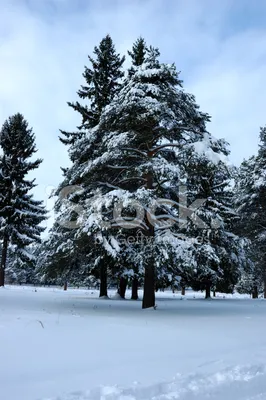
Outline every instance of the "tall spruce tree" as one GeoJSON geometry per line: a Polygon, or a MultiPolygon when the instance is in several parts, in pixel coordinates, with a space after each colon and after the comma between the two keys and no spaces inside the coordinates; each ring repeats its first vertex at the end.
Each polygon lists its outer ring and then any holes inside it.
{"type": "Polygon", "coordinates": [[[31,180],[27,179],[27,174],[39,167],[42,159],[32,160],[32,156],[36,153],[35,136],[22,114],[18,113],[8,119],[3,125],[1,130],[0,143],[2,150],[0,162],[0,231],[2,242],[2,252],[0,268],[0,286],[4,286],[5,280],[5,271],[9,245],[16,253],[16,264],[23,266],[31,261],[33,256],[28,249],[34,243],[40,241],[40,234],[46,229],[39,224],[46,219],[46,211],[41,201],[34,200],[31,190],[36,186],[35,179],[31,180]]]}
{"type": "MultiPolygon", "coordinates": [[[[116,53],[115,47],[109,34],[101,40],[99,46],[94,48],[94,52],[95,58],[88,56],[91,66],[90,68],[86,66],[83,74],[86,84],[81,86],[81,89],[77,93],[80,98],[84,101],[84,105],[78,102],[74,103],[68,102],[68,105],[76,111],[80,113],[82,120],[77,132],[71,132],[61,131],[62,136],[60,139],[63,144],[70,145],[69,157],[71,161],[76,163],[76,165],[81,164],[89,160],[92,156],[92,152],[87,152],[81,156],[78,152],[72,150],[75,141],[79,138],[86,132],[98,124],[102,111],[111,101],[120,88],[120,81],[124,74],[122,68],[125,58],[116,53]]],[[[61,209],[62,207],[61,194],[65,189],[72,185],[68,169],[63,169],[64,179],[57,189],[56,194],[60,196],[56,206],[56,210],[59,214],[59,218],[56,222],[50,233],[51,249],[61,249],[59,253],[52,255],[52,251],[50,251],[49,262],[47,260],[47,269],[44,268],[48,275],[64,275],[69,277],[74,275],[72,264],[76,270],[80,259],[84,259],[89,250],[82,242],[80,247],[76,246],[76,255],[74,250],[63,244],[67,242],[75,241],[75,228],[73,229],[68,225],[62,224],[61,220],[64,213],[61,209]],[[71,273],[67,266],[65,271],[61,270],[66,263],[61,260],[76,259],[74,263],[70,263],[71,273]],[[85,251],[85,254],[81,255],[80,251],[85,251]],[[49,270],[53,268],[52,272],[49,270]]],[[[100,139],[93,136],[94,145],[98,147],[100,139]]],[[[106,282],[106,275],[102,278],[106,282]]],[[[103,292],[107,291],[107,285],[103,292]]],[[[82,262],[79,267],[83,268],[82,262]]]]}
{"type": "MultiPolygon", "coordinates": [[[[80,220],[80,226],[75,235],[76,239],[85,232],[91,237],[96,238],[100,252],[108,254],[115,260],[119,260],[122,254],[128,266],[137,265],[140,276],[144,276],[144,289],[143,308],[152,307],[155,303],[155,278],[168,275],[170,263],[172,268],[186,259],[187,267],[193,263],[191,242],[176,237],[174,229],[166,226],[169,219],[177,220],[178,214],[174,207],[159,203],[162,197],[170,199],[179,184],[179,157],[184,145],[198,141],[205,135],[205,124],[209,119],[208,115],[200,112],[193,96],[184,92],[174,65],[161,64],[158,59],[159,49],[150,48],[144,64],[127,77],[121,90],[102,114],[98,126],[88,131],[85,136],[75,142],[70,151],[79,154],[79,160],[83,158],[86,162],[76,162],[67,173],[67,179],[74,185],[81,185],[85,197],[80,197],[84,212],[80,220]],[[136,230],[143,240],[123,244],[119,239],[122,233],[127,238],[133,230],[136,238],[136,230]],[[134,217],[136,203],[140,204],[139,211],[142,217],[134,217]],[[123,209],[127,212],[126,216],[120,215],[123,209]],[[157,215],[148,209],[157,209],[157,215]],[[96,137],[99,145],[94,146],[96,137]],[[158,219],[166,223],[157,223],[158,219]],[[87,153],[91,154],[88,160],[87,153]]],[[[98,263],[99,256],[96,251],[89,260],[92,266],[98,263]]],[[[125,275],[125,264],[120,271],[125,275]]]]}

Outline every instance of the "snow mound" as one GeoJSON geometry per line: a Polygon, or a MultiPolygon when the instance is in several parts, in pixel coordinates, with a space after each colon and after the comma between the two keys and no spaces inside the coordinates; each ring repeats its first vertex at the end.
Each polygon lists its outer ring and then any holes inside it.
{"type": "Polygon", "coordinates": [[[146,387],[142,387],[136,384],[135,386],[128,389],[124,389],[117,386],[107,386],[86,392],[76,392],[69,395],[54,398],[44,399],[42,400],[173,400],[177,399],[182,400],[204,400],[207,398],[213,400],[259,400],[266,399],[266,369],[264,365],[249,365],[245,366],[235,366],[215,373],[209,376],[197,374],[186,375],[188,376],[177,375],[172,381],[153,385],[146,387]]]}
{"type": "Polygon", "coordinates": [[[125,300],[125,299],[121,297],[119,293],[114,294],[111,298],[113,300],[125,300]]]}

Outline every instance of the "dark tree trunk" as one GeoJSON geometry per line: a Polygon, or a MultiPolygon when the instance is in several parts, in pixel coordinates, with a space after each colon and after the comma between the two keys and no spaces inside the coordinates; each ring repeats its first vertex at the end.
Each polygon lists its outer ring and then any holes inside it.
{"type": "Polygon", "coordinates": [[[131,299],[133,300],[137,300],[138,298],[138,279],[136,278],[134,278],[132,282],[132,292],[131,299]]]}
{"type": "Polygon", "coordinates": [[[182,287],[181,290],[181,295],[183,295],[184,297],[185,293],[185,289],[186,291],[185,287],[182,287]]]}
{"type": "MultiPolygon", "coordinates": [[[[142,308],[144,309],[152,307],[155,307],[155,276],[154,259],[152,255],[147,261],[147,263],[145,267],[144,282],[144,288],[142,304],[142,308]]],[[[150,231],[153,231],[153,227],[150,227],[150,231]]]]}
{"type": "Polygon", "coordinates": [[[211,286],[208,282],[208,284],[206,284],[206,292],[205,297],[206,299],[211,298],[211,286]]]}
{"type": "Polygon", "coordinates": [[[216,291],[213,291],[213,297],[216,297],[216,291]]]}
{"type": "Polygon", "coordinates": [[[5,280],[5,271],[0,265],[0,287],[3,286],[4,286],[5,280]]]}
{"type": "Polygon", "coordinates": [[[0,270],[0,287],[5,285],[5,270],[7,257],[8,245],[8,237],[9,236],[5,235],[4,236],[2,247],[2,252],[0,270]]]}
{"type": "Polygon", "coordinates": [[[252,294],[252,298],[255,299],[259,298],[258,297],[258,288],[256,287],[254,287],[252,294]]]}
{"type": "MultiPolygon", "coordinates": [[[[144,283],[144,291],[143,295],[142,308],[144,309],[152,307],[155,307],[155,275],[154,258],[152,254],[151,254],[148,260],[145,268],[144,283]]],[[[146,223],[149,229],[145,230],[145,235],[153,240],[154,236],[154,227],[148,219],[147,219],[146,223]]],[[[153,181],[154,181],[152,172],[147,172],[147,181],[146,185],[147,189],[153,189],[153,181]]]]}
{"type": "Polygon", "coordinates": [[[101,263],[100,270],[100,292],[99,297],[103,297],[106,296],[107,298],[107,269],[106,265],[102,264],[101,263]]]}
{"type": "Polygon", "coordinates": [[[155,280],[154,266],[152,263],[151,265],[145,267],[144,286],[144,290],[142,306],[143,309],[153,307],[155,306],[155,292],[154,288],[155,280]]]}
{"type": "Polygon", "coordinates": [[[121,298],[125,299],[126,290],[127,286],[128,280],[127,278],[121,277],[119,281],[118,293],[121,297],[121,298]]]}
{"type": "Polygon", "coordinates": [[[68,286],[67,282],[65,282],[64,285],[64,291],[66,291],[68,286]]]}

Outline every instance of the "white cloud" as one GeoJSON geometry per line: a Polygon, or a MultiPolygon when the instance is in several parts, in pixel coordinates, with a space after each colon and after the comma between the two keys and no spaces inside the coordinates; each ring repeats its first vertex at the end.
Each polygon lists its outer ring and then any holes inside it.
{"type": "MultiPolygon", "coordinates": [[[[18,111],[23,113],[36,134],[39,155],[44,161],[36,174],[38,186],[35,191],[38,198],[47,199],[46,187],[57,185],[61,178],[60,166],[66,166],[68,162],[66,150],[58,139],[59,129],[74,130],[76,125],[80,123],[78,116],[65,104],[76,99],[76,92],[83,82],[82,73],[88,56],[106,33],[111,34],[119,51],[124,54],[139,35],[143,35],[148,43],[159,46],[163,61],[176,63],[184,83],[184,87],[194,94],[203,111],[207,112],[213,117],[209,129],[215,136],[224,137],[231,143],[232,161],[238,163],[256,151],[259,126],[266,124],[266,117],[264,107],[266,103],[266,47],[266,28],[262,29],[254,23],[247,25],[243,12],[247,5],[247,1],[229,0],[220,3],[209,0],[148,0],[138,1],[104,0],[100,1],[42,0],[16,0],[10,1],[0,0],[1,13],[0,18],[0,124],[10,115],[18,111]]],[[[258,15],[264,5],[258,1],[258,15]]]]}

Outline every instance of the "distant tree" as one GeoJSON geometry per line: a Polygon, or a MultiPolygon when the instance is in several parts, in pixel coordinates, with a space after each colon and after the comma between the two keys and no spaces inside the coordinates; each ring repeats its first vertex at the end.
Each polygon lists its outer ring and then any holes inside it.
{"type": "Polygon", "coordinates": [[[28,173],[38,168],[42,160],[40,159],[33,161],[32,156],[36,153],[35,136],[22,114],[18,113],[9,118],[3,125],[0,134],[0,143],[2,150],[2,154],[0,158],[0,231],[2,242],[2,251],[0,269],[0,286],[4,286],[5,280],[5,271],[9,247],[11,246],[16,255],[17,268],[24,268],[26,263],[30,263],[33,257],[30,250],[30,246],[35,243],[40,241],[40,234],[46,229],[39,224],[46,219],[46,211],[41,201],[34,200],[33,196],[30,192],[36,186],[35,179],[31,180],[27,179],[28,173]]]}
{"type": "Polygon", "coordinates": [[[232,292],[239,278],[241,269],[244,265],[246,260],[245,243],[241,238],[234,233],[234,226],[238,218],[237,214],[234,208],[233,193],[230,184],[233,178],[234,169],[228,165],[226,158],[229,154],[228,145],[223,139],[216,140],[206,133],[201,141],[189,145],[186,153],[184,153],[185,175],[186,180],[185,193],[188,203],[192,204],[202,198],[203,204],[195,210],[193,218],[188,221],[182,232],[193,240],[197,265],[186,271],[187,284],[196,290],[206,290],[206,297],[211,297],[211,289],[227,292],[232,292]]]}
{"type": "Polygon", "coordinates": [[[251,254],[251,258],[253,262],[253,266],[248,265],[248,270],[243,272],[242,283],[242,288],[248,281],[253,290],[253,297],[257,297],[263,285],[264,296],[266,299],[266,258],[265,254],[266,238],[266,126],[260,129],[260,141],[258,154],[243,162],[240,167],[237,179],[235,200],[240,217],[240,221],[238,225],[238,230],[243,235],[250,239],[251,254]]]}
{"type": "Polygon", "coordinates": [[[28,248],[29,255],[30,253],[32,257],[29,260],[22,262],[20,258],[17,258],[16,253],[16,249],[9,245],[7,260],[6,265],[6,279],[8,283],[19,284],[30,284],[37,283],[38,280],[36,276],[36,263],[35,250],[36,246],[33,245],[28,248]]]}

